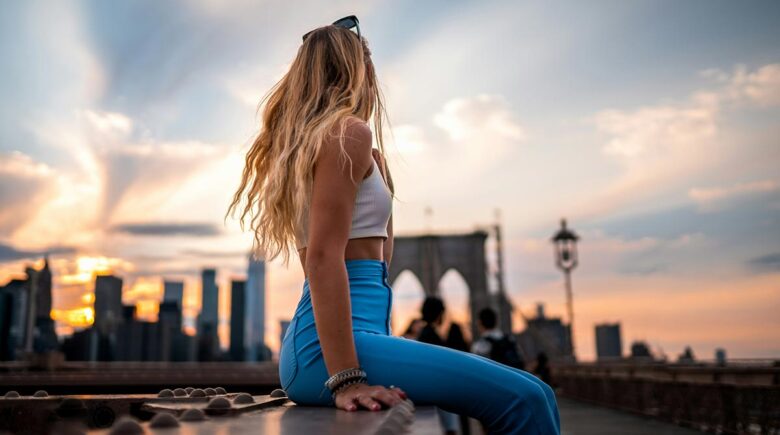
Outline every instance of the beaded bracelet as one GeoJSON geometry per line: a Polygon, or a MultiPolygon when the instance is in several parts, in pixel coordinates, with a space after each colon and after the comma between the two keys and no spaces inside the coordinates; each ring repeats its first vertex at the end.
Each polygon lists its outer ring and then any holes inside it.
{"type": "Polygon", "coordinates": [[[367,377],[365,371],[358,367],[356,368],[351,368],[339,371],[333,375],[325,382],[325,386],[330,390],[333,391],[337,385],[344,381],[348,379],[359,377],[367,377]]]}

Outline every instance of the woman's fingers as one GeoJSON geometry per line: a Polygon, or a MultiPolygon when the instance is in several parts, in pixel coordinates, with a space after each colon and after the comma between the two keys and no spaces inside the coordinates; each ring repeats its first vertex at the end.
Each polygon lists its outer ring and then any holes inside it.
{"type": "Polygon", "coordinates": [[[361,392],[357,397],[358,402],[362,405],[368,409],[373,411],[382,409],[379,402],[375,400],[371,397],[361,392]]]}
{"type": "Polygon", "coordinates": [[[407,394],[402,390],[398,387],[392,387],[390,390],[394,392],[398,395],[401,400],[403,400],[407,399],[407,394]]]}
{"type": "Polygon", "coordinates": [[[337,407],[348,411],[356,411],[359,405],[369,410],[381,410],[383,404],[389,407],[395,406],[407,398],[406,394],[401,389],[396,387],[386,388],[383,386],[370,386],[362,384],[356,384],[354,387],[350,386],[337,397],[336,403],[337,407]]]}
{"type": "Polygon", "coordinates": [[[375,391],[372,395],[374,399],[382,402],[389,406],[393,406],[401,402],[401,400],[398,395],[390,390],[385,389],[381,388],[375,391]]]}

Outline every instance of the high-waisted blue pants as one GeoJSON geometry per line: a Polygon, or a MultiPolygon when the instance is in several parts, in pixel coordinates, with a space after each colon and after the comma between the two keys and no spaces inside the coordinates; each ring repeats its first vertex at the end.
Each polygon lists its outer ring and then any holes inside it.
{"type": "MultiPolygon", "coordinates": [[[[350,286],[353,333],[359,364],[366,371],[369,385],[399,386],[416,405],[434,405],[451,412],[470,416],[482,422],[491,434],[560,434],[560,425],[557,404],[553,391],[549,386],[531,374],[474,354],[390,335],[390,315],[392,303],[392,290],[388,283],[387,265],[384,261],[371,259],[345,260],[350,286]]],[[[282,342],[279,360],[279,372],[281,385],[291,400],[301,405],[335,406],[328,390],[323,384],[329,378],[323,358],[315,325],[308,280],[303,285],[303,293],[282,342]]]]}

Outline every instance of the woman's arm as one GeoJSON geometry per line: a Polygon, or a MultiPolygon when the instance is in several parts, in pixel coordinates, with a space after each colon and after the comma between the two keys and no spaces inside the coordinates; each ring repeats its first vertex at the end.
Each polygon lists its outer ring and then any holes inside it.
{"type": "Polygon", "coordinates": [[[371,132],[366,124],[351,121],[345,130],[344,149],[352,160],[351,170],[349,162],[345,162],[338,143],[338,138],[326,139],[316,163],[311,196],[309,224],[309,236],[305,262],[308,276],[316,327],[328,373],[332,375],[345,369],[359,366],[354,344],[351,320],[351,309],[349,295],[349,283],[344,254],[350,232],[353,210],[359,184],[371,163],[371,132]]]}
{"type": "MultiPolygon", "coordinates": [[[[332,375],[344,369],[359,367],[352,329],[349,281],[345,261],[345,251],[351,229],[352,215],[359,185],[371,165],[371,132],[367,124],[360,122],[350,122],[345,130],[344,147],[352,161],[351,165],[343,159],[337,138],[327,139],[315,163],[315,168],[309,214],[309,236],[305,263],[309,284],[316,329],[328,374],[332,375]]],[[[358,383],[349,385],[339,390],[335,398],[336,407],[350,411],[358,409],[356,403],[372,410],[381,410],[381,403],[392,406],[407,398],[400,388],[388,389],[381,385],[374,386],[358,383]]]]}

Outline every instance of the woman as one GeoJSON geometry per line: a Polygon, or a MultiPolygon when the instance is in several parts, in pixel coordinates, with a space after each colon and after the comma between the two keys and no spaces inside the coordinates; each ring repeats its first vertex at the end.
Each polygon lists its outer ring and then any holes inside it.
{"type": "Polygon", "coordinates": [[[492,433],[559,434],[558,412],[553,392],[534,376],[471,354],[390,335],[392,291],[387,279],[393,248],[392,211],[393,185],[386,163],[382,137],[383,103],[367,44],[359,34],[356,17],[351,17],[307,33],[289,70],[265,98],[262,129],[247,154],[242,179],[228,213],[246,198],[240,224],[250,212],[256,252],[263,252],[269,260],[282,255],[286,265],[294,243],[305,275],[302,294],[280,348],[279,369],[281,384],[291,400],[302,405],[334,406],[350,412],[362,408],[377,410],[394,405],[407,398],[418,404],[434,406],[481,420],[492,433]],[[368,120],[373,120],[378,148],[374,149],[368,120]],[[347,28],[357,28],[357,35],[347,28]]]}

